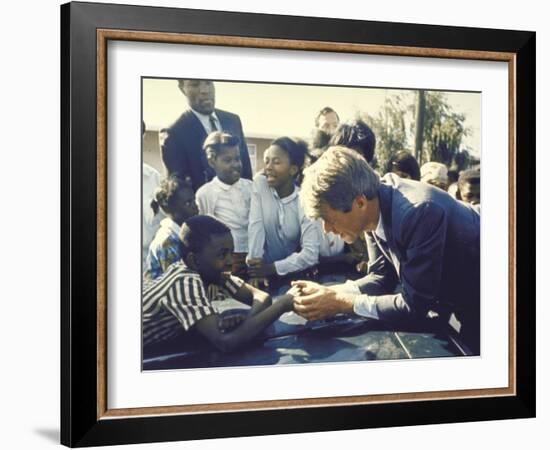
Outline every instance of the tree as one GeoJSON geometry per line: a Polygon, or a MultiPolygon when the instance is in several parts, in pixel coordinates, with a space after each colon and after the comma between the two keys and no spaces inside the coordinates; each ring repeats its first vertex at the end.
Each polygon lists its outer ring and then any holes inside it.
{"type": "Polygon", "coordinates": [[[424,91],[424,95],[415,96],[404,93],[390,95],[386,99],[384,104],[375,117],[364,113],[362,117],[375,133],[376,141],[375,160],[372,165],[382,173],[389,171],[388,163],[392,154],[400,150],[408,150],[414,154],[414,147],[419,146],[422,150],[416,155],[419,165],[429,161],[441,162],[450,167],[455,165],[461,170],[469,166],[470,160],[469,152],[461,149],[462,140],[470,131],[464,126],[465,116],[454,111],[448,102],[444,92],[424,91]],[[422,113],[423,131],[417,130],[417,119],[422,113]],[[411,122],[407,128],[406,122],[411,122]]]}
{"type": "Polygon", "coordinates": [[[419,164],[429,161],[436,161],[451,166],[455,158],[460,153],[460,148],[463,137],[467,135],[469,131],[464,127],[465,115],[454,112],[448,103],[444,92],[426,92],[425,101],[423,138],[423,150],[419,164]]]}
{"type": "Polygon", "coordinates": [[[385,172],[391,155],[395,152],[406,148],[407,136],[405,121],[405,117],[409,108],[405,103],[402,95],[398,94],[393,96],[386,98],[384,105],[375,117],[364,113],[362,118],[372,129],[376,137],[375,159],[373,162],[373,167],[378,168],[380,172],[385,172]]]}

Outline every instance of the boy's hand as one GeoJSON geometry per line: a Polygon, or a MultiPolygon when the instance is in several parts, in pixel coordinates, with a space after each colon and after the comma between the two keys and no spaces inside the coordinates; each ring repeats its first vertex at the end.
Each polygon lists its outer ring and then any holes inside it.
{"type": "Polygon", "coordinates": [[[218,327],[220,332],[224,333],[230,331],[235,328],[243,322],[246,318],[247,314],[245,313],[236,313],[234,314],[228,315],[220,318],[218,322],[218,327]]]}
{"type": "Polygon", "coordinates": [[[247,283],[257,289],[264,290],[268,289],[267,288],[267,284],[266,279],[262,278],[250,278],[247,283]]]}

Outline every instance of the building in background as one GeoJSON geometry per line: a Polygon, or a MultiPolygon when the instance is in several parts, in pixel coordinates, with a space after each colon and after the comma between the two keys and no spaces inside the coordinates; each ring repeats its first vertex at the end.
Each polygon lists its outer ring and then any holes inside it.
{"type": "MultiPolygon", "coordinates": [[[[162,162],[160,151],[159,138],[160,130],[148,129],[145,134],[143,142],[143,162],[153,167],[157,170],[164,176],[165,172],[162,162]]],[[[270,144],[277,136],[255,134],[253,135],[247,135],[246,138],[253,174],[263,169],[263,154],[270,144]]]]}

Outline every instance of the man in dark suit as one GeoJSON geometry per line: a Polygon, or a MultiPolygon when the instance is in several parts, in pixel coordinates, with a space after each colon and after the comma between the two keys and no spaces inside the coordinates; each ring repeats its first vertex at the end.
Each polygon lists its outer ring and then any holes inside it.
{"type": "Polygon", "coordinates": [[[369,273],[362,279],[331,288],[305,281],[296,282],[302,293],[295,299],[295,311],[309,319],[321,319],[339,313],[352,313],[397,324],[407,321],[420,322],[436,313],[447,320],[453,312],[460,322],[460,333],[474,354],[479,352],[480,303],[480,217],[477,211],[469,205],[454,199],[444,191],[430,185],[400,178],[392,173],[380,180],[378,176],[358,153],[343,147],[331,147],[316,163],[306,170],[301,189],[301,200],[307,217],[322,219],[325,232],[333,232],[341,236],[347,243],[354,242],[361,233],[365,233],[369,252],[369,273]]]}
{"type": "Polygon", "coordinates": [[[178,87],[185,96],[190,108],[182,114],[175,123],[161,133],[161,155],[167,174],[190,179],[195,192],[205,183],[213,178],[215,174],[208,164],[202,147],[207,135],[214,131],[223,131],[239,138],[239,145],[242,164],[242,177],[252,179],[251,164],[241,122],[238,115],[215,108],[215,87],[213,82],[209,80],[178,80],[178,87]]]}

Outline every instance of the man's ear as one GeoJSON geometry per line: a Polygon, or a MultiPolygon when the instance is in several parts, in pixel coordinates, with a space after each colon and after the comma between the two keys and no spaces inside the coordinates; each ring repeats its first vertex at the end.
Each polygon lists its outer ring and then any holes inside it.
{"type": "Polygon", "coordinates": [[[184,81],[186,80],[179,80],[178,83],[178,87],[183,94],[187,97],[187,94],[185,88],[184,81]]]}
{"type": "Polygon", "coordinates": [[[207,157],[207,161],[209,166],[213,169],[215,169],[214,164],[215,157],[214,157],[210,155],[208,156],[207,157]]]}
{"type": "Polygon", "coordinates": [[[359,209],[365,209],[368,201],[364,195],[358,195],[353,201],[353,205],[354,205],[359,209]]]}
{"type": "Polygon", "coordinates": [[[186,257],[185,260],[186,265],[191,269],[196,271],[198,268],[197,259],[197,255],[193,252],[189,252],[186,257]]]}
{"type": "Polygon", "coordinates": [[[299,167],[293,164],[290,167],[290,173],[292,177],[294,177],[298,174],[299,170],[299,167]]]}

